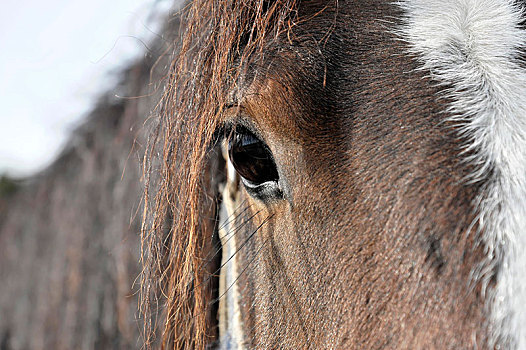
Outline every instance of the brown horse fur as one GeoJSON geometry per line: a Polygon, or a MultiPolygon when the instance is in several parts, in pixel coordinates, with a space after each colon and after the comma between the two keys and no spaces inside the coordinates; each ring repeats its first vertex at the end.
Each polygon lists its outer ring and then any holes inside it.
{"type": "MultiPolygon", "coordinates": [[[[163,308],[161,340],[164,348],[202,348],[218,340],[216,314],[216,252],[214,241],[221,183],[224,164],[219,152],[218,137],[230,125],[243,125],[265,140],[274,157],[284,197],[277,199],[254,198],[240,184],[236,203],[240,206],[236,239],[245,243],[236,256],[237,263],[245,268],[238,281],[246,346],[255,348],[430,349],[484,348],[487,338],[485,291],[493,287],[494,269],[473,279],[473,268],[488,259],[477,234],[475,203],[484,179],[472,183],[465,181],[475,169],[461,158],[464,141],[456,131],[458,124],[445,122],[448,97],[441,92],[449,87],[437,84],[419,68],[417,58],[406,53],[410,50],[395,34],[401,9],[385,1],[195,0],[182,11],[184,33],[163,101],[159,129],[152,138],[146,160],[147,173],[159,166],[159,182],[147,188],[143,246],[145,270],[143,277],[143,311],[148,319],[159,305],[163,308]]],[[[149,340],[153,340],[155,323],[145,329],[149,340]]]]}

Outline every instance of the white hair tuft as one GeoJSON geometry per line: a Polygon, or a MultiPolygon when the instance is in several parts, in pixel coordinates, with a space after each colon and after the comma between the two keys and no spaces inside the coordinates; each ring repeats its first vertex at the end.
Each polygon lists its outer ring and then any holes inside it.
{"type": "MultiPolygon", "coordinates": [[[[471,177],[470,181],[480,181],[485,185],[477,201],[478,222],[487,251],[487,267],[498,263],[497,285],[488,301],[490,325],[490,348],[497,343],[511,348],[526,349],[526,69],[520,62],[520,50],[526,49],[526,31],[519,26],[524,19],[524,11],[516,2],[509,0],[405,0],[397,2],[404,12],[403,25],[398,33],[410,46],[412,53],[417,55],[422,67],[438,82],[447,86],[447,94],[452,102],[448,110],[459,127],[460,135],[466,139],[467,160],[477,165],[477,170],[471,177]]],[[[476,278],[488,277],[480,274],[476,278]]]]}

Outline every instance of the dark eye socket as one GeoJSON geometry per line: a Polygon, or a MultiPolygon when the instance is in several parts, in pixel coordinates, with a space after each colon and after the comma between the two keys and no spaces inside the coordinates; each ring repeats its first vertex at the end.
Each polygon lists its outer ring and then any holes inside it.
{"type": "Polygon", "coordinates": [[[246,186],[251,187],[256,187],[269,182],[277,182],[279,178],[275,163],[271,153],[267,145],[255,135],[245,128],[236,125],[229,138],[229,144],[228,149],[229,157],[237,172],[243,179],[246,186]]]}

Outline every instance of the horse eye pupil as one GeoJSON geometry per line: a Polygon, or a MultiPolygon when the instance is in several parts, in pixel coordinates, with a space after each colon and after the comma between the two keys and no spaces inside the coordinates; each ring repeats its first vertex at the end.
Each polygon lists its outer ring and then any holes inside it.
{"type": "Polygon", "coordinates": [[[270,151],[263,141],[247,130],[241,130],[237,129],[230,138],[229,145],[229,156],[231,161],[239,175],[255,186],[271,181],[277,181],[279,177],[270,151]]]}

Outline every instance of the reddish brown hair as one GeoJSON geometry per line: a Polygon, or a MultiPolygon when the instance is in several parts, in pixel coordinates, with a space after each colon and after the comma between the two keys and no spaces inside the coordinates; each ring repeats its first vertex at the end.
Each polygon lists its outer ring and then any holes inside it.
{"type": "Polygon", "coordinates": [[[235,90],[236,81],[244,64],[259,52],[264,42],[278,39],[279,34],[294,27],[296,0],[256,1],[222,0],[196,0],[180,11],[182,27],[180,45],[176,47],[166,91],[159,106],[158,126],[152,134],[144,164],[146,177],[144,218],[142,232],[142,260],[143,264],[141,310],[145,318],[145,342],[147,349],[153,344],[156,329],[162,329],[162,348],[203,348],[214,335],[208,324],[210,300],[208,279],[210,273],[205,264],[213,231],[214,201],[210,182],[206,178],[209,151],[230,93],[235,90]],[[163,310],[160,322],[156,317],[158,308],[163,310]]]}

